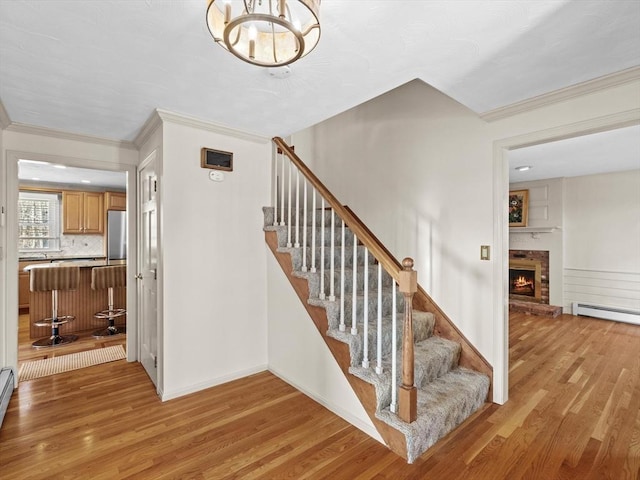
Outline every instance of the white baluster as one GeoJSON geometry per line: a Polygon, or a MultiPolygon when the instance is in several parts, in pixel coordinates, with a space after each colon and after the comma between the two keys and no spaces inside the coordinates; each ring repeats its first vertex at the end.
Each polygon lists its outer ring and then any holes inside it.
{"type": "Polygon", "coordinates": [[[280,153],[281,165],[281,175],[280,179],[281,186],[280,219],[280,226],[285,226],[285,214],[284,210],[285,206],[285,187],[284,183],[285,175],[285,164],[284,157],[282,153],[280,153]]]}
{"type": "Polygon", "coordinates": [[[277,225],[278,209],[278,158],[277,147],[273,143],[273,172],[272,170],[273,178],[273,193],[272,191],[273,199],[274,214],[273,222],[274,227],[277,225]]]}
{"type": "Polygon", "coordinates": [[[362,366],[365,368],[369,368],[368,343],[368,250],[365,246],[364,251],[364,273],[363,271],[364,279],[364,300],[363,307],[364,329],[363,334],[364,340],[363,359],[362,366]]]}
{"type": "Polygon", "coordinates": [[[316,191],[314,186],[312,193],[312,244],[311,253],[312,257],[310,272],[316,272],[316,191]]]}
{"type": "Polygon", "coordinates": [[[325,294],[325,200],[322,196],[321,207],[321,240],[320,251],[321,255],[320,262],[320,288],[319,299],[324,300],[326,295],[325,294]]]}
{"type": "Polygon", "coordinates": [[[392,399],[391,397],[390,411],[397,414],[397,382],[396,378],[397,372],[397,360],[396,356],[397,352],[397,336],[396,332],[397,330],[396,293],[396,284],[394,279],[392,290],[392,354],[391,391],[392,399]]]}
{"type": "Polygon", "coordinates": [[[298,168],[296,168],[296,199],[295,204],[296,226],[296,240],[294,245],[295,249],[300,247],[300,215],[299,200],[300,196],[299,193],[300,173],[298,168]]]}
{"type": "Polygon", "coordinates": [[[287,230],[288,234],[287,239],[287,247],[290,248],[292,247],[292,224],[291,220],[292,216],[292,170],[293,166],[292,162],[289,162],[288,185],[288,211],[287,230]]]}
{"type": "Polygon", "coordinates": [[[381,263],[378,263],[378,293],[377,300],[378,298],[377,319],[377,357],[376,374],[383,374],[382,359],[382,267],[381,263]]]}
{"type": "Polygon", "coordinates": [[[303,212],[304,210],[303,219],[303,250],[302,271],[306,273],[308,269],[307,264],[307,183],[306,178],[303,177],[304,186],[303,191],[304,198],[303,201],[303,212]]]}
{"type": "Polygon", "coordinates": [[[354,232],[353,237],[353,268],[352,283],[353,281],[352,290],[352,317],[351,334],[356,336],[358,332],[356,322],[357,308],[357,238],[354,232]]]}
{"type": "Polygon", "coordinates": [[[339,330],[343,332],[346,330],[344,315],[345,309],[345,223],[342,219],[341,238],[341,257],[340,280],[340,319],[339,330]]]}
{"type": "Polygon", "coordinates": [[[333,208],[331,208],[331,237],[330,260],[330,290],[329,301],[335,301],[335,281],[334,277],[335,269],[335,213],[333,208]]]}

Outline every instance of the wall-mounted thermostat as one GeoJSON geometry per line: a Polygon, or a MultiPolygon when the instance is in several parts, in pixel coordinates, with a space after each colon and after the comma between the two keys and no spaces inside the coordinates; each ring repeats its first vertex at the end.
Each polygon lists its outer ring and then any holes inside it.
{"type": "Polygon", "coordinates": [[[223,172],[214,170],[213,170],[209,172],[209,176],[210,180],[218,182],[220,182],[224,181],[224,176],[223,172]]]}

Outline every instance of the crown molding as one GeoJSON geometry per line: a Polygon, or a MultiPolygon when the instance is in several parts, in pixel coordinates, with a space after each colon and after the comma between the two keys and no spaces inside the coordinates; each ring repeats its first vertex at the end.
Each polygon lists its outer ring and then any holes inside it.
{"type": "Polygon", "coordinates": [[[0,100],[0,129],[6,129],[11,123],[10,117],[9,116],[7,112],[1,99],[0,100]]]}
{"type": "Polygon", "coordinates": [[[19,123],[13,121],[6,129],[6,131],[50,137],[55,138],[95,144],[112,147],[137,150],[136,145],[130,141],[115,140],[97,136],[73,133],[65,131],[19,123]]]}
{"type": "Polygon", "coordinates": [[[158,110],[154,110],[151,114],[147,120],[143,125],[133,141],[139,150],[150,137],[155,130],[162,124],[162,120],[158,114],[158,110]]]}
{"type": "Polygon", "coordinates": [[[242,139],[258,143],[266,143],[272,140],[268,137],[250,132],[243,131],[212,122],[160,109],[157,109],[156,112],[163,122],[173,123],[208,131],[242,139]]]}
{"type": "Polygon", "coordinates": [[[572,98],[599,91],[615,86],[624,84],[640,80],[640,67],[633,67],[618,72],[580,83],[538,96],[509,105],[491,110],[480,114],[480,118],[488,122],[506,118],[515,115],[529,111],[545,106],[561,102],[572,98]]]}

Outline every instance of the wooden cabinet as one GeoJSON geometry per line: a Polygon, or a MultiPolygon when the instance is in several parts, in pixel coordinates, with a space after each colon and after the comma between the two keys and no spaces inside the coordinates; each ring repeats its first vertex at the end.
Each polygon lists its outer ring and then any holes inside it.
{"type": "Polygon", "coordinates": [[[30,274],[24,271],[24,267],[37,263],[50,263],[46,260],[39,261],[35,260],[28,261],[20,261],[18,269],[18,308],[21,310],[30,308],[30,274]]]}
{"type": "Polygon", "coordinates": [[[104,233],[104,194],[100,192],[62,191],[62,197],[63,225],[63,234],[100,234],[104,233]]]}
{"type": "Polygon", "coordinates": [[[107,210],[113,210],[126,211],[126,193],[116,192],[105,192],[105,202],[107,210]]]}
{"type": "Polygon", "coordinates": [[[19,271],[18,276],[18,284],[19,288],[18,301],[18,309],[24,309],[29,307],[30,290],[30,277],[29,273],[25,272],[19,271]]]}

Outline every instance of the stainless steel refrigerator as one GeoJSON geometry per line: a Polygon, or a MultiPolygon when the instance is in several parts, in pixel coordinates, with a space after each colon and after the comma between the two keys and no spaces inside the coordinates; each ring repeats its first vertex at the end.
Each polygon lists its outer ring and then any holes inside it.
{"type": "Polygon", "coordinates": [[[108,211],[107,216],[107,261],[112,260],[122,260],[126,259],[127,243],[127,216],[125,211],[108,211]]]}

